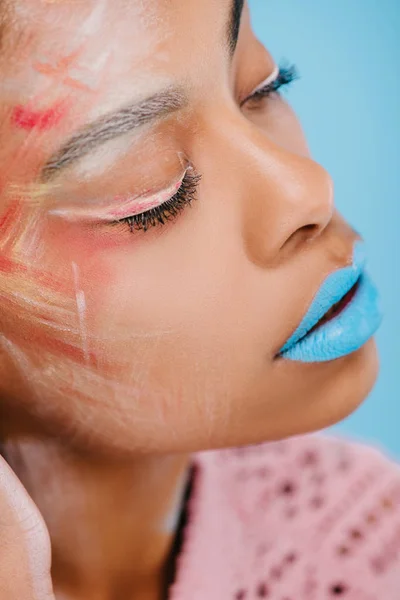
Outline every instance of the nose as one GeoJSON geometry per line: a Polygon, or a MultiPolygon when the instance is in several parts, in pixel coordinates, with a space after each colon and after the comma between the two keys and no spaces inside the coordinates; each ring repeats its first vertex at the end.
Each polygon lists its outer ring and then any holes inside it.
{"type": "Polygon", "coordinates": [[[242,211],[243,237],[247,253],[253,262],[264,265],[272,265],[298,250],[301,245],[312,240],[321,234],[330,222],[333,214],[333,184],[331,178],[324,168],[307,156],[297,154],[279,146],[263,135],[254,135],[241,150],[241,161],[243,165],[239,184],[242,188],[242,211]]]}

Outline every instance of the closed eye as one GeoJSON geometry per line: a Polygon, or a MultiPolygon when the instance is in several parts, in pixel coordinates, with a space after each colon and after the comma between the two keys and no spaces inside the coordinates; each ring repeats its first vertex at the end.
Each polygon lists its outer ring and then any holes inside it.
{"type": "Polygon", "coordinates": [[[146,231],[150,228],[159,225],[163,225],[170,221],[172,221],[183,211],[185,207],[191,204],[196,197],[197,188],[200,182],[201,176],[195,173],[192,167],[188,168],[179,188],[175,194],[167,200],[159,205],[146,211],[114,221],[110,224],[127,224],[131,232],[135,230],[142,230],[146,231]]]}
{"type": "Polygon", "coordinates": [[[281,66],[280,68],[276,67],[271,75],[258,86],[241,104],[241,106],[245,105],[246,103],[260,100],[278,92],[283,86],[286,86],[298,79],[299,76],[295,65],[290,65],[288,66],[281,66]]]}

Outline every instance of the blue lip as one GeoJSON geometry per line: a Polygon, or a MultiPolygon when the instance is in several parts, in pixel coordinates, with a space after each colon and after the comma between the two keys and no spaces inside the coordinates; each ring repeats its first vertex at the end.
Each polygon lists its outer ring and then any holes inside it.
{"type": "Polygon", "coordinates": [[[362,347],[370,337],[374,335],[382,320],[378,291],[374,284],[365,271],[366,259],[365,244],[358,241],[355,245],[352,265],[331,274],[323,283],[309,309],[299,326],[280,351],[280,355],[286,359],[305,362],[322,362],[336,359],[351,353],[362,347]],[[308,334],[311,330],[333,305],[340,301],[358,281],[358,286],[354,297],[341,313],[308,334]]]}

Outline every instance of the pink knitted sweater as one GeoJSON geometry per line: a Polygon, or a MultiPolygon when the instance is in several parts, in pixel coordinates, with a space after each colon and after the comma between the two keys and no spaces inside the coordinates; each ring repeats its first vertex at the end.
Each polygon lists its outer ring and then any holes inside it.
{"type": "Polygon", "coordinates": [[[202,453],[195,458],[197,468],[182,552],[178,559],[176,580],[171,589],[171,600],[254,600],[262,598],[273,600],[400,600],[400,469],[376,450],[338,440],[314,435],[241,449],[202,453]]]}

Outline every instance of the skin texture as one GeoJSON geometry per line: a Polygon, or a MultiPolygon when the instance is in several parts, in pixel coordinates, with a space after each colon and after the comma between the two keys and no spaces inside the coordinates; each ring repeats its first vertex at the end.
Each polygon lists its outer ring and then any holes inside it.
{"type": "Polygon", "coordinates": [[[1,515],[0,524],[1,543],[0,552],[0,598],[41,598],[45,600],[53,600],[51,579],[49,575],[50,563],[50,548],[47,529],[39,512],[15,475],[5,461],[0,456],[0,511],[1,515]]]}
{"type": "Polygon", "coordinates": [[[332,181],[324,169],[310,158],[300,125],[287,103],[278,96],[243,102],[274,71],[275,61],[254,37],[245,6],[237,48],[231,58],[226,38],[231,3],[227,0],[148,2],[99,1],[49,2],[34,0],[14,4],[1,51],[0,144],[0,406],[5,454],[44,516],[53,547],[53,582],[59,598],[155,598],[159,596],[161,572],[172,534],[163,525],[177,508],[189,453],[197,450],[257,443],[317,429],[343,418],[361,402],[374,382],[377,366],[373,341],[352,355],[324,364],[290,363],[275,356],[301,320],[323,280],[334,270],[349,265],[356,234],[334,210],[332,181]],[[102,146],[49,181],[39,176],[46,163],[79,129],[115,109],[177,84],[186,96],[186,107],[155,123],[102,146]],[[89,221],[81,216],[87,208],[99,213],[112,201],[117,210],[127,196],[142,200],[179,183],[189,164],[202,176],[194,202],[168,224],[132,233],[128,224],[89,221]],[[73,519],[77,526],[74,532],[64,525],[73,519]],[[82,497],[88,509],[80,511],[82,497]],[[42,483],[51,480],[50,492],[42,483]]]}

